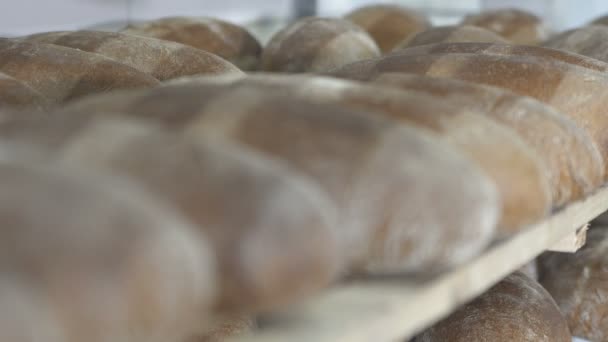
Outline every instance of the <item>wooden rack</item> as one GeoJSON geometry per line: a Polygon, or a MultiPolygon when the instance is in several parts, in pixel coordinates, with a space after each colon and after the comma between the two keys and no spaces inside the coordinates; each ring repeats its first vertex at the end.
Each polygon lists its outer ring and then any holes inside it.
{"type": "Polygon", "coordinates": [[[608,187],[603,187],[584,200],[572,204],[510,239],[497,243],[475,259],[464,265],[430,280],[423,281],[405,277],[359,280],[339,285],[305,302],[273,315],[255,335],[240,339],[241,342],[300,342],[343,341],[354,342],[403,341],[449,314],[461,305],[482,293],[509,274],[547,250],[574,251],[584,244],[584,235],[588,222],[608,209],[608,187]]]}

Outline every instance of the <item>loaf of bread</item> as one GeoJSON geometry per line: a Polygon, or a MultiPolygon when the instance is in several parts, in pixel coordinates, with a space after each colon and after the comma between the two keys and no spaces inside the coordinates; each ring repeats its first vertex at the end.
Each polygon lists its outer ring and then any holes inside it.
{"type": "Polygon", "coordinates": [[[24,83],[44,95],[53,103],[61,103],[84,95],[116,89],[121,89],[147,87],[158,85],[159,81],[153,77],[130,67],[99,55],[53,45],[32,43],[0,38],[0,71],[24,83]]]}
{"type": "Polygon", "coordinates": [[[510,45],[503,45],[493,49],[490,45],[482,43],[447,43],[404,49],[392,55],[377,59],[350,64],[331,73],[334,76],[358,79],[368,79],[374,75],[386,72],[412,73],[436,77],[459,79],[508,89],[518,94],[533,97],[555,108],[568,116],[591,136],[603,157],[605,168],[608,155],[608,116],[604,115],[604,110],[608,104],[608,75],[592,67],[596,64],[599,68],[608,64],[586,57],[562,51],[537,47],[513,47],[514,52],[510,53],[510,45]],[[468,50],[475,50],[475,45],[481,50],[484,45],[495,52],[469,53],[468,50]],[[429,50],[454,51],[428,54],[429,50]],[[525,49],[530,50],[529,56],[524,53],[525,49]]]}
{"type": "Polygon", "coordinates": [[[522,10],[514,9],[500,9],[483,12],[475,15],[466,16],[463,22],[463,24],[481,27],[492,31],[502,36],[508,40],[516,44],[522,44],[533,45],[538,44],[547,39],[550,33],[547,27],[541,18],[531,13],[522,10]]]}
{"type": "Polygon", "coordinates": [[[63,116],[58,113],[45,120],[22,115],[6,117],[0,125],[0,143],[5,144],[27,144],[38,147],[46,159],[60,161],[66,164],[105,170],[129,178],[155,195],[169,203],[207,235],[217,254],[220,292],[213,309],[223,314],[245,313],[271,309],[299,299],[328,285],[335,278],[338,264],[336,237],[336,208],[316,185],[278,163],[224,141],[199,140],[190,142],[150,125],[132,119],[101,117],[84,113],[63,116]]]}
{"type": "Polygon", "coordinates": [[[157,342],[172,341],[199,332],[210,319],[209,312],[215,296],[216,285],[215,262],[207,240],[168,206],[155,200],[143,190],[124,180],[98,175],[90,170],[78,170],[50,163],[41,164],[21,161],[23,154],[13,157],[15,152],[3,145],[0,164],[0,279],[0,341],[104,342],[111,341],[157,342]]]}
{"type": "Polygon", "coordinates": [[[548,252],[542,255],[539,259],[538,265],[540,282],[553,297],[566,317],[572,334],[593,341],[606,341],[608,337],[608,281],[606,270],[608,266],[608,229],[604,226],[598,226],[590,229],[587,233],[587,244],[575,254],[548,252]]]}
{"type": "Polygon", "coordinates": [[[112,32],[90,31],[60,31],[35,34],[21,39],[28,42],[52,44],[77,49],[83,51],[99,54],[149,74],[161,81],[184,76],[202,74],[215,75],[236,73],[243,74],[237,67],[225,60],[211,53],[185,45],[163,40],[112,32]]]}
{"type": "Polygon", "coordinates": [[[439,43],[460,42],[477,42],[500,43],[507,43],[508,41],[499,35],[489,30],[479,27],[467,25],[457,25],[453,26],[443,26],[431,28],[420,32],[401,42],[395,46],[395,50],[399,50],[404,48],[423,45],[439,43]]]}
{"type": "Polygon", "coordinates": [[[360,26],[371,35],[376,42],[383,53],[390,52],[401,42],[412,36],[418,32],[425,30],[431,27],[430,21],[421,14],[407,8],[401,6],[389,4],[382,4],[378,5],[372,5],[359,8],[346,15],[345,18],[360,26]]]}
{"type": "Polygon", "coordinates": [[[122,32],[126,33],[172,41],[191,46],[217,55],[233,63],[240,68],[247,71],[256,69],[262,51],[262,47],[255,37],[243,27],[216,18],[172,17],[167,17],[127,26],[122,32]]]}
{"type": "Polygon", "coordinates": [[[548,106],[532,98],[518,95],[503,89],[455,79],[436,78],[404,73],[383,73],[370,80],[377,84],[396,87],[403,90],[421,92],[451,104],[450,108],[463,111],[470,110],[480,112],[513,129],[533,148],[548,167],[552,192],[553,205],[557,207],[567,204],[569,201],[576,200],[596,189],[603,181],[603,167],[601,155],[589,135],[574,123],[570,118],[548,106]]]}
{"type": "Polygon", "coordinates": [[[24,109],[26,108],[39,110],[43,110],[50,105],[50,101],[37,91],[20,81],[19,81],[12,77],[0,72],[0,109],[5,108],[13,108],[24,109]]]}
{"type": "Polygon", "coordinates": [[[565,320],[556,304],[547,291],[538,283],[519,272],[515,272],[494,286],[479,297],[459,309],[448,317],[415,338],[413,342],[462,342],[481,341],[504,342],[571,342],[572,338],[565,320]]]}
{"type": "Polygon", "coordinates": [[[167,126],[184,131],[192,140],[207,136],[226,136],[286,162],[293,168],[317,180],[341,208],[340,236],[348,258],[355,267],[378,273],[400,271],[431,272],[458,264],[480,252],[493,237],[499,207],[495,188],[490,180],[473,164],[430,133],[420,129],[401,127],[392,120],[343,106],[311,103],[284,93],[276,93],[253,87],[241,88],[218,84],[183,84],[153,89],[92,98],[73,105],[69,110],[81,113],[109,109],[163,122],[167,126]]]}
{"type": "Polygon", "coordinates": [[[326,71],[356,61],[380,56],[378,47],[371,37],[362,29],[349,21],[335,18],[307,17],[294,22],[274,35],[265,47],[261,59],[260,69],[268,71],[293,73],[326,71]]]}
{"type": "Polygon", "coordinates": [[[608,62],[608,26],[597,25],[595,26],[588,26],[575,29],[564,32],[550,39],[543,44],[543,46],[550,48],[563,50],[591,57],[604,62],[608,62]]]}
{"type": "Polygon", "coordinates": [[[298,97],[310,102],[333,104],[367,110],[398,120],[406,124],[418,126],[434,131],[468,157],[489,175],[498,188],[503,206],[500,223],[501,233],[508,235],[546,216],[552,205],[549,183],[552,176],[548,169],[552,165],[539,163],[537,153],[546,151],[527,151],[531,148],[512,130],[500,125],[471,108],[459,108],[453,105],[442,104],[441,99],[414,91],[407,93],[398,90],[329,78],[306,76],[263,75],[229,80],[208,79],[210,83],[232,83],[236,91],[257,92],[263,97],[265,92],[290,97],[298,97]]]}

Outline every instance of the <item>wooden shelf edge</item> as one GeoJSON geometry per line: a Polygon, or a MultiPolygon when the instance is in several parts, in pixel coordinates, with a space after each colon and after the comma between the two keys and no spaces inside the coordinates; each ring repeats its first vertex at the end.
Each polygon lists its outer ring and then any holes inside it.
{"type": "Polygon", "coordinates": [[[406,339],[446,316],[462,304],[481,294],[497,282],[546,250],[551,248],[608,209],[608,187],[603,187],[583,200],[572,204],[515,236],[494,246],[471,261],[430,281],[416,284],[412,280],[396,278],[355,282],[337,286],[328,290],[316,297],[277,314],[278,319],[254,334],[237,340],[241,342],[326,341],[389,341],[406,339]]]}

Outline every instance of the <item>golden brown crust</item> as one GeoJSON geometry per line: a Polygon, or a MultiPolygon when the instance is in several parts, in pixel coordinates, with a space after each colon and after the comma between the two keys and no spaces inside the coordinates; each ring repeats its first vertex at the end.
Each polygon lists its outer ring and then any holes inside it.
{"type": "Polygon", "coordinates": [[[346,20],[333,18],[308,17],[296,21],[274,35],[267,44],[262,54],[260,70],[291,73],[304,72],[317,72],[326,71],[356,61],[379,56],[380,52],[376,44],[368,34],[359,27],[346,20]]]}
{"type": "Polygon", "coordinates": [[[0,73],[0,109],[5,108],[9,108],[43,110],[50,105],[50,101],[37,91],[22,82],[15,79],[5,74],[0,73]]]}
{"type": "Polygon", "coordinates": [[[122,31],[126,33],[172,41],[191,46],[217,55],[233,63],[243,70],[256,70],[262,50],[261,46],[257,39],[243,27],[221,20],[213,18],[175,17],[168,17],[131,25],[122,31]]]}
{"type": "Polygon", "coordinates": [[[544,342],[571,342],[571,336],[566,322],[559,309],[547,291],[538,283],[519,272],[515,272],[470,303],[466,304],[450,316],[416,337],[413,342],[441,342],[445,341],[458,342],[483,341],[544,342]]]}
{"type": "Polygon", "coordinates": [[[559,253],[545,253],[539,259],[539,278],[541,283],[553,297],[566,317],[572,334],[593,341],[604,341],[608,339],[608,282],[606,278],[606,269],[608,265],[608,230],[604,225],[590,228],[587,234],[587,245],[575,254],[559,253]]]}
{"type": "Polygon", "coordinates": [[[184,140],[138,121],[98,117],[89,113],[77,113],[71,116],[57,113],[44,120],[23,115],[5,118],[0,125],[0,137],[4,143],[30,143],[42,149],[47,159],[59,159],[66,163],[103,169],[128,177],[171,204],[208,236],[216,251],[219,264],[220,296],[215,309],[228,312],[250,312],[260,310],[268,310],[303,297],[333,281],[338,263],[335,237],[335,207],[317,186],[273,161],[224,141],[214,141],[202,138],[194,142],[184,140]]]}
{"type": "Polygon", "coordinates": [[[340,206],[341,214],[340,234],[349,258],[373,272],[389,272],[400,270],[415,272],[434,271],[460,263],[479,252],[493,235],[498,203],[493,185],[474,165],[424,130],[401,127],[391,120],[346,107],[315,104],[284,93],[276,93],[254,87],[242,88],[214,83],[208,84],[182,84],[133,93],[131,99],[123,95],[93,98],[74,105],[70,110],[84,111],[103,108],[105,103],[115,110],[160,121],[173,128],[186,131],[191,138],[217,135],[230,137],[258,150],[287,162],[290,166],[316,179],[340,206]],[[434,210],[422,210],[431,206],[434,210]]]}
{"type": "Polygon", "coordinates": [[[563,50],[587,56],[604,62],[608,62],[608,26],[588,26],[566,31],[556,36],[543,43],[543,46],[550,48],[563,50]]]}
{"type": "Polygon", "coordinates": [[[0,38],[0,71],[11,76],[36,90],[55,103],[61,103],[85,95],[117,89],[123,89],[147,87],[158,85],[158,80],[137,70],[99,55],[57,46],[45,44],[36,44],[0,38]]]}
{"type": "Polygon", "coordinates": [[[393,50],[397,44],[407,39],[418,32],[428,29],[431,25],[427,18],[413,10],[396,5],[372,5],[359,8],[346,15],[345,18],[360,26],[369,33],[379,46],[382,52],[386,53],[393,50]]]}
{"type": "MultiPolygon", "coordinates": [[[[87,341],[165,341],[186,336],[200,330],[202,323],[210,319],[209,310],[214,300],[216,284],[214,259],[205,238],[172,210],[129,182],[112,177],[102,176],[88,169],[73,169],[48,163],[26,162],[10,159],[12,150],[3,145],[0,166],[0,231],[3,237],[0,241],[0,339],[4,341],[32,341],[36,340],[70,342],[87,341]]],[[[22,150],[16,150],[17,158],[25,158],[22,150]]]]}
{"type": "Polygon", "coordinates": [[[61,31],[59,32],[46,32],[24,37],[21,40],[33,43],[44,43],[72,48],[101,55],[149,74],[162,81],[183,76],[207,74],[208,75],[243,74],[238,68],[227,61],[211,53],[185,45],[168,41],[121,33],[94,31],[61,31]]]}
{"type": "Polygon", "coordinates": [[[464,18],[463,24],[478,26],[492,31],[502,36],[508,40],[516,44],[525,44],[534,45],[540,43],[548,38],[549,32],[541,18],[531,13],[515,9],[500,9],[498,10],[487,11],[476,15],[471,15],[464,18]]]}
{"type": "Polygon", "coordinates": [[[476,42],[499,43],[507,43],[508,40],[489,30],[479,27],[467,25],[460,25],[456,26],[441,26],[427,29],[411,36],[395,46],[394,50],[399,50],[409,47],[416,46],[439,43],[458,42],[476,42]]]}

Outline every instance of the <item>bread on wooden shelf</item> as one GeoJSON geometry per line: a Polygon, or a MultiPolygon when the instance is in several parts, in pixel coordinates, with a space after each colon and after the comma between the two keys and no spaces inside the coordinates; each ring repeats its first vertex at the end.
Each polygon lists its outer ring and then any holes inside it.
{"type": "Polygon", "coordinates": [[[186,45],[163,40],[121,33],[96,31],[61,31],[57,32],[45,32],[24,37],[20,39],[32,43],[44,43],[72,48],[101,55],[149,74],[161,81],[184,76],[205,74],[210,75],[233,74],[243,74],[238,68],[226,60],[211,53],[186,45]]]}
{"type": "Polygon", "coordinates": [[[571,342],[572,338],[566,322],[555,302],[543,287],[535,281],[520,272],[515,272],[501,281],[486,292],[447,317],[415,338],[413,342],[459,342],[482,341],[505,342],[571,342]]]}
{"type": "Polygon", "coordinates": [[[604,62],[608,62],[608,26],[598,25],[593,26],[587,26],[566,31],[550,39],[543,43],[545,47],[567,51],[587,56],[604,62]]]}
{"type": "Polygon", "coordinates": [[[217,18],[201,17],[167,17],[130,25],[121,32],[171,41],[191,46],[217,55],[233,63],[240,68],[247,71],[256,69],[263,48],[255,37],[243,27],[217,18]]]}
{"type": "Polygon", "coordinates": [[[280,164],[248,150],[227,142],[201,138],[194,143],[164,131],[153,124],[147,124],[123,117],[100,117],[83,112],[72,115],[49,114],[46,119],[17,115],[6,117],[0,124],[0,143],[5,144],[29,144],[38,148],[46,159],[103,170],[127,177],[169,203],[207,235],[217,254],[220,292],[213,309],[222,314],[247,313],[268,310],[300,299],[326,286],[335,279],[338,262],[335,231],[336,207],[315,184],[280,164]]]}
{"type": "Polygon", "coordinates": [[[398,5],[388,4],[380,4],[361,7],[347,14],[345,18],[360,26],[371,35],[376,42],[383,53],[390,52],[401,42],[421,31],[428,29],[431,25],[430,21],[423,15],[413,10],[398,5]]]}
{"type": "Polygon", "coordinates": [[[0,108],[9,108],[43,110],[50,105],[49,100],[47,99],[40,93],[24,83],[12,77],[0,72],[0,108]]]}
{"type": "Polygon", "coordinates": [[[459,264],[480,252],[493,237],[499,204],[494,184],[471,162],[431,133],[419,128],[402,127],[381,115],[371,115],[367,111],[336,105],[316,103],[282,93],[253,88],[234,88],[228,84],[183,84],[89,99],[65,109],[74,112],[88,112],[105,108],[161,122],[165,125],[181,131],[192,139],[210,136],[228,137],[281,160],[318,181],[340,207],[341,214],[340,235],[347,258],[355,267],[378,273],[401,271],[418,272],[433,272],[459,264]]]}
{"type": "Polygon", "coordinates": [[[608,280],[606,273],[608,266],[608,228],[604,226],[597,226],[591,228],[587,233],[587,241],[585,246],[575,254],[550,252],[543,254],[539,259],[539,277],[540,281],[553,297],[566,317],[573,335],[593,341],[604,341],[608,339],[608,280]]]}
{"type": "Polygon", "coordinates": [[[24,83],[44,95],[53,103],[62,103],[84,95],[108,91],[115,89],[125,89],[147,87],[158,85],[159,81],[153,77],[130,67],[99,55],[48,44],[38,44],[0,38],[0,71],[24,83]]]}
{"type": "Polygon", "coordinates": [[[599,151],[588,134],[565,115],[532,98],[518,95],[504,89],[454,79],[438,78],[402,73],[385,73],[373,76],[369,81],[385,86],[390,86],[409,91],[421,92],[451,104],[450,108],[477,111],[513,129],[533,148],[548,167],[552,192],[553,205],[558,207],[589,194],[602,183],[603,165],[599,151]]]}
{"type": "Polygon", "coordinates": [[[508,40],[489,30],[479,27],[467,25],[456,25],[452,26],[442,26],[430,28],[413,35],[409,38],[401,42],[395,46],[394,50],[398,50],[409,47],[416,46],[439,43],[458,42],[476,42],[499,43],[507,43],[508,40]]]}
{"type": "Polygon", "coordinates": [[[0,259],[0,341],[102,342],[111,341],[159,342],[177,339],[199,332],[210,318],[209,311],[214,301],[216,288],[215,260],[205,237],[173,210],[130,182],[89,170],[69,168],[52,163],[22,162],[24,154],[15,152],[3,145],[1,149],[0,174],[0,259]]]}
{"type": "Polygon", "coordinates": [[[478,26],[495,32],[510,41],[516,44],[522,44],[533,45],[538,44],[547,39],[550,33],[548,28],[541,18],[531,13],[517,9],[498,9],[496,10],[491,10],[472,15],[466,16],[462,23],[468,25],[478,26]]]}
{"type": "Polygon", "coordinates": [[[608,100],[608,74],[600,70],[608,64],[591,58],[562,51],[538,47],[499,45],[479,43],[449,43],[415,47],[402,50],[395,54],[367,61],[353,63],[329,73],[334,76],[358,79],[367,79],[381,73],[388,72],[412,73],[436,77],[457,79],[505,88],[518,94],[533,97],[553,107],[568,116],[591,136],[603,157],[604,166],[608,166],[608,116],[603,114],[608,100]]]}
{"type": "Polygon", "coordinates": [[[352,62],[379,56],[380,52],[375,42],[362,28],[346,20],[335,18],[307,17],[295,21],[274,35],[266,45],[262,53],[260,69],[266,71],[294,73],[326,71],[352,62]]]}

